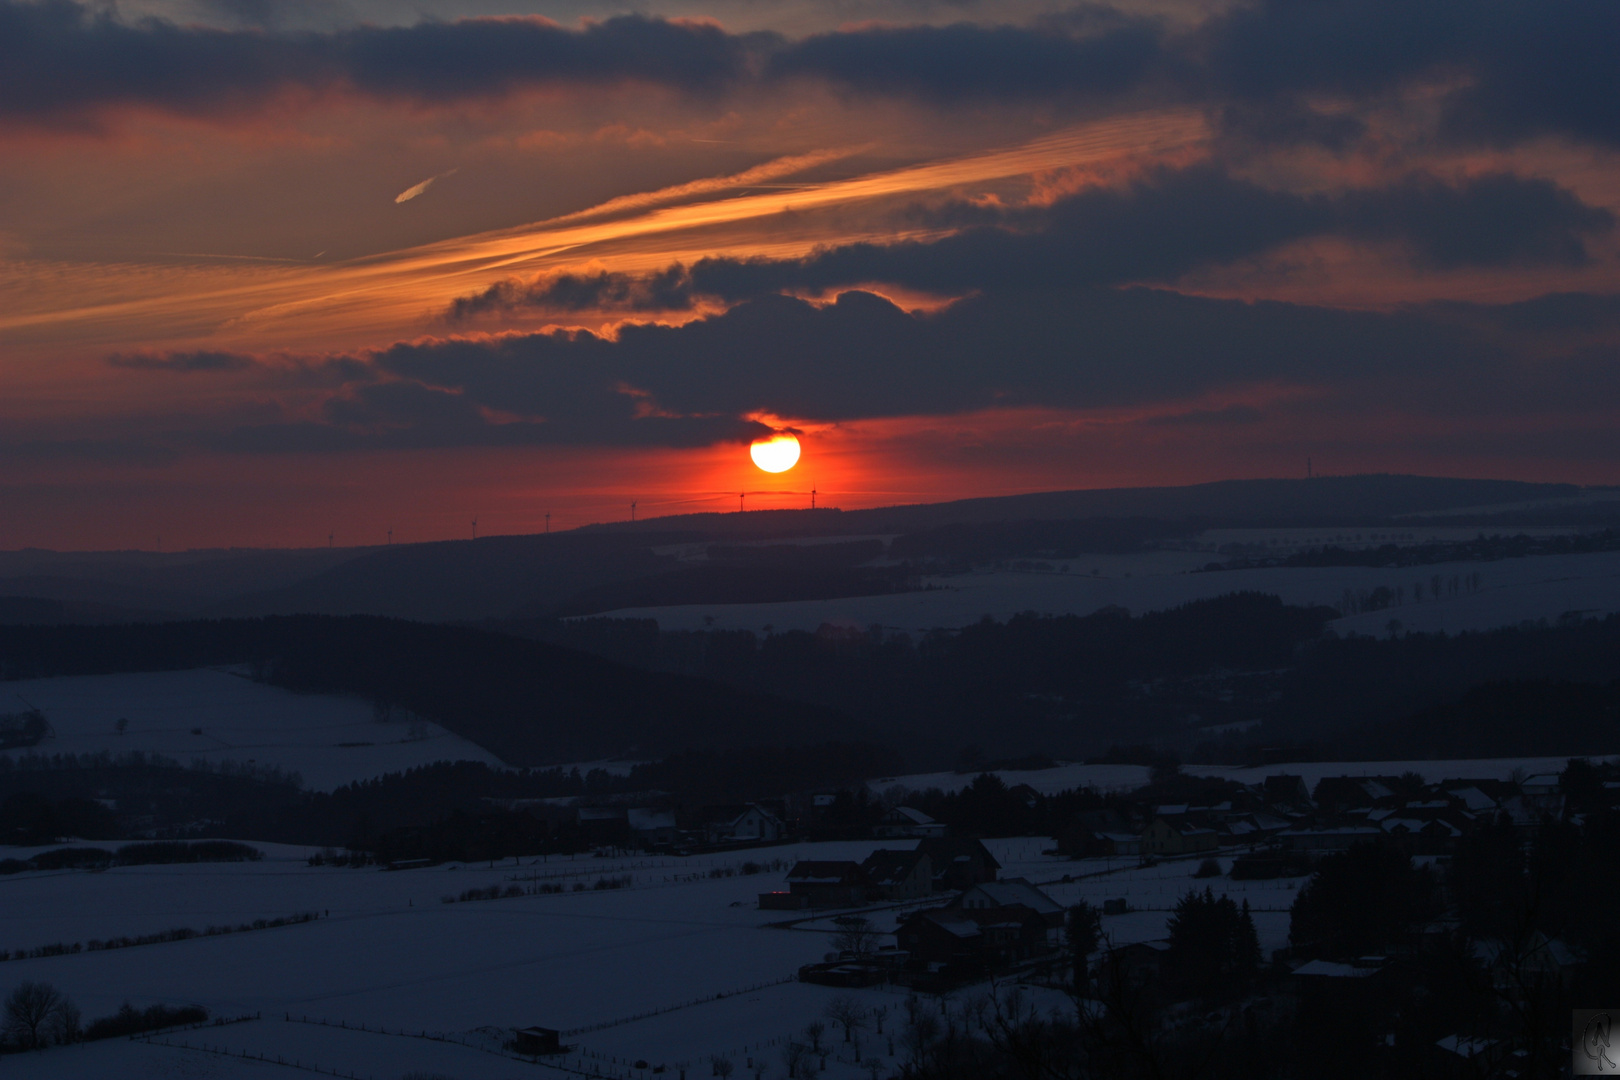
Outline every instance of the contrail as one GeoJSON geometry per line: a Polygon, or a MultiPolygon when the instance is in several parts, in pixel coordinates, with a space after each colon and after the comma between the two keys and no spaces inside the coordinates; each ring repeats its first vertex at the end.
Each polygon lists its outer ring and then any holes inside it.
{"type": "MultiPolygon", "coordinates": [[[[627,211],[650,208],[682,199],[741,188],[771,186],[759,182],[793,174],[819,165],[848,158],[871,148],[871,144],[829,149],[775,159],[738,173],[701,179],[657,190],[618,197],[582,210],[549,219],[541,224],[549,226],[586,220],[627,211]]],[[[796,187],[806,187],[814,185],[780,185],[796,187]]]]}
{"type": "Polygon", "coordinates": [[[742,257],[799,258],[819,244],[870,239],[889,243],[913,232],[873,232],[845,223],[797,232],[750,232],[752,223],[791,211],[801,212],[975,184],[1168,149],[1194,149],[1209,136],[1201,114],[1191,109],[1141,114],[1071,128],[1019,145],[926,161],[787,189],[737,190],[738,186],[772,183],[816,161],[820,154],[779,160],[736,173],[614,199],[574,214],[337,263],[323,261],[289,272],[247,273],[248,262],[222,261],[213,268],[170,269],[163,275],[130,276],[116,267],[0,262],[0,287],[26,299],[0,307],[0,344],[30,343],[60,349],[67,324],[73,341],[116,342],[120,347],[178,340],[207,340],[212,348],[250,339],[258,342],[273,325],[278,344],[374,341],[501,277],[562,268],[597,256],[607,269],[651,270],[725,251],[742,257]],[[245,269],[234,274],[224,268],[233,263],[245,269]],[[717,239],[716,228],[732,230],[717,239]]]}
{"type": "Polygon", "coordinates": [[[439,180],[459,172],[459,168],[454,168],[446,172],[436,175],[410,187],[395,197],[395,203],[400,204],[420,196],[439,180]]]}

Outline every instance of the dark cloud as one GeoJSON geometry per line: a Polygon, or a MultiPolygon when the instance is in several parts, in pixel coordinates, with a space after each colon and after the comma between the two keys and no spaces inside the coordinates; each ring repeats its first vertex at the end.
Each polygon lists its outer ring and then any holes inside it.
{"type": "Polygon", "coordinates": [[[289,88],[320,91],[346,88],[377,97],[432,101],[498,96],[526,86],[559,83],[650,82],[693,93],[712,93],[729,85],[743,73],[746,42],[713,26],[624,15],[571,30],[539,19],[476,19],[390,28],[363,26],[326,33],[277,33],[184,27],[155,19],[128,24],[73,0],[0,1],[0,117],[43,120],[117,106],[149,106],[203,115],[256,105],[289,88]]]}
{"type": "Polygon", "coordinates": [[[1270,407],[1240,399],[1245,387],[1292,387],[1337,410],[1378,414],[1396,400],[1405,411],[1453,416],[1519,416],[1531,406],[1550,415],[1581,412],[1614,397],[1613,345],[1620,332],[1620,296],[1568,295],[1509,305],[1431,304],[1393,312],[1351,311],[1274,302],[1216,300],[1156,289],[1070,286],[976,295],[934,314],[909,314],[880,297],[852,290],[824,306],[774,294],[680,326],[628,325],[613,340],[582,331],[425,340],[333,362],[364,367],[367,377],[330,394],[317,416],[283,416],[152,437],[166,451],[317,452],[469,446],[614,445],[685,447],[747,441],[768,429],[743,418],[758,411],[824,421],[963,413],[989,408],[1138,408],[1238,393],[1235,404],[1184,409],[1167,424],[1248,427],[1264,422],[1270,407]]]}
{"type": "Polygon", "coordinates": [[[396,348],[378,358],[387,371],[500,407],[554,413],[607,378],[642,389],[662,407],[683,414],[743,415],[756,410],[824,420],[960,412],[995,406],[1099,407],[1187,397],[1219,387],[1266,381],[1342,382],[1402,371],[1464,366],[1468,360],[1499,353],[1455,320],[1446,325],[1415,314],[1373,314],[1272,303],[1244,304],[1141,288],[1121,290],[1082,287],[987,294],[964,300],[935,315],[912,315],[869,293],[845,292],[832,304],[819,306],[779,295],[744,302],[723,314],[678,326],[623,326],[615,342],[582,333],[510,336],[491,341],[432,342],[396,348]]]}
{"type": "MultiPolygon", "coordinates": [[[[686,310],[699,296],[735,302],[783,291],[832,289],[876,281],[946,294],[1172,281],[1191,271],[1258,255],[1289,241],[1323,234],[1404,243],[1422,265],[1446,268],[1547,264],[1578,265],[1587,260],[1586,238],[1612,230],[1614,216],[1546,180],[1494,173],[1451,185],[1421,174],[1390,186],[1325,197],[1269,190],[1208,165],[1180,170],[1159,169],[1125,188],[1088,190],[1043,209],[1004,212],[1005,226],[973,226],[941,239],[887,244],[861,243],[823,250],[795,260],[710,258],[645,277],[617,274],[551,276],[527,283],[508,280],[456,303],[449,314],[454,320],[521,306],[563,311],[686,310]]],[[[950,221],[955,213],[948,207],[937,216],[950,221]]]]}
{"type": "Polygon", "coordinates": [[[1499,173],[1476,177],[1458,186],[1446,185],[1432,177],[1419,176],[1382,191],[1355,193],[1342,199],[1341,218],[1349,235],[1395,239],[1409,244],[1422,262],[1439,268],[1522,265],[1581,265],[1589,261],[1584,238],[1613,230],[1615,217],[1608,210],[1584,205],[1576,195],[1550,181],[1499,173]]]}
{"type": "MultiPolygon", "coordinates": [[[[997,102],[1068,105],[1117,99],[1198,104],[1211,109],[1230,139],[1265,144],[1316,143],[1344,149],[1361,136],[1366,112],[1422,84],[1450,88],[1439,100],[1441,127],[1453,139],[1501,143],[1551,133],[1607,144],[1620,143],[1620,104],[1611,69],[1620,50],[1620,21],[1610,0],[1266,0],[1239,6],[1180,33],[1103,5],[1086,5],[1030,25],[862,26],[790,42],[769,33],[734,35],[710,24],[625,15],[571,29],[533,18],[484,18],[396,27],[355,26],[326,31],[218,30],[153,20],[122,22],[103,8],[70,0],[0,0],[0,119],[58,122],[129,104],[203,115],[254,106],[289,88],[318,92],[341,89],[384,98],[431,102],[497,97],[529,85],[645,82],[701,96],[806,78],[860,94],[904,97],[941,106],[997,102]],[[1330,115],[1314,104],[1325,96],[1339,103],[1330,115]]],[[[212,0],[249,25],[274,27],[274,7],[261,0],[212,0]]]]}
{"type": "Polygon", "coordinates": [[[650,312],[688,310],[694,302],[689,277],[681,266],[675,266],[648,276],[606,271],[593,274],[566,273],[548,276],[530,283],[511,280],[500,282],[480,293],[455,300],[448,314],[453,322],[492,312],[527,306],[556,311],[605,311],[650,312]]]}
{"type": "Polygon", "coordinates": [[[1298,123],[1313,116],[1305,100],[1313,95],[1336,95],[1362,101],[1386,100],[1419,82],[1460,86],[1442,100],[1444,130],[1455,138],[1496,143],[1551,133],[1611,144],[1620,142],[1620,94],[1614,93],[1614,57],[1620,54],[1620,21],[1611,0],[1550,0],[1530,5],[1512,0],[1262,0],[1211,19],[1176,47],[1190,61],[1181,70],[1194,96],[1213,102],[1244,103],[1228,116],[1246,126],[1245,134],[1267,136],[1279,142],[1317,141],[1325,134],[1342,136],[1345,129],[1320,116],[1316,125],[1298,123]],[[1264,126],[1267,118],[1292,117],[1296,123],[1264,126]]]}
{"type": "Polygon", "coordinates": [[[1120,93],[1138,86],[1162,57],[1162,30],[1155,21],[1102,16],[1093,9],[1090,18],[1049,23],[1038,27],[987,27],[965,24],[945,26],[878,27],[818,35],[786,47],[771,57],[766,72],[773,78],[816,77],[862,93],[902,94],[946,103],[976,99],[1052,99],[1076,94],[1090,96],[1120,93]]]}

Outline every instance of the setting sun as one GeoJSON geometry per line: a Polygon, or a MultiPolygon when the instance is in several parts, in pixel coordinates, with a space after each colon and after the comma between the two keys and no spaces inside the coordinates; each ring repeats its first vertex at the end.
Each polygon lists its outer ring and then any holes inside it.
{"type": "Polygon", "coordinates": [[[772,473],[782,473],[792,468],[799,460],[801,449],[799,441],[792,434],[778,433],[767,438],[754,441],[750,447],[750,455],[754,463],[762,470],[772,473]]]}

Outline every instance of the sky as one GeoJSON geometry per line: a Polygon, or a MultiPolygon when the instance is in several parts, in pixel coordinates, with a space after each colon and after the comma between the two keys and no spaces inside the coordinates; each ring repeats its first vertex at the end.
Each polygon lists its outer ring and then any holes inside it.
{"type": "Polygon", "coordinates": [[[1125,0],[1121,4],[959,0],[670,0],[630,8],[596,1],[0,0],[0,546],[75,549],[351,545],[489,535],[695,510],[879,505],[1043,490],[1305,475],[1381,471],[1620,484],[1620,79],[1620,7],[1612,0],[1125,0]],[[749,442],[784,430],[801,439],[800,464],[773,476],[750,463],[749,442]]]}

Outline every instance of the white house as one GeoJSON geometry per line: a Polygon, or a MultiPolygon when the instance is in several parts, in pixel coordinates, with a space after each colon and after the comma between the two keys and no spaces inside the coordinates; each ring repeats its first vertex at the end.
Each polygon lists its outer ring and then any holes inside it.
{"type": "Polygon", "coordinates": [[[918,809],[905,806],[896,806],[885,813],[874,829],[875,836],[879,839],[937,837],[946,836],[946,826],[918,809]]]}

